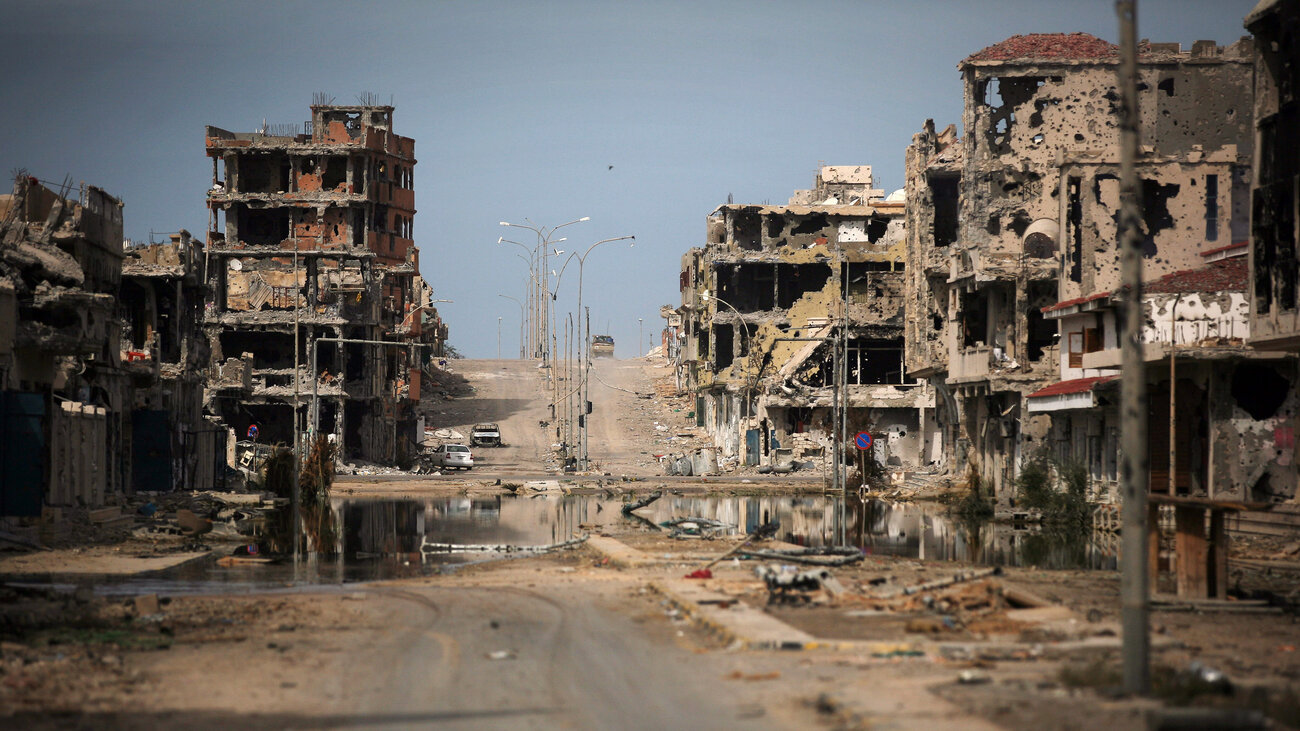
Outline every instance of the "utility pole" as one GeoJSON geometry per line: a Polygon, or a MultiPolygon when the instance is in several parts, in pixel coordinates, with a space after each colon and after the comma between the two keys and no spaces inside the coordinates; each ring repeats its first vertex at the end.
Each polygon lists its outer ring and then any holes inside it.
{"type": "Polygon", "coordinates": [[[1137,183],[1136,161],[1139,149],[1139,116],[1137,92],[1137,0],[1117,0],[1116,6],[1120,27],[1120,63],[1119,67],[1120,107],[1120,213],[1118,222],[1122,285],[1126,292],[1123,304],[1121,399],[1121,437],[1123,445],[1121,467],[1122,517],[1121,613],[1123,652],[1123,681],[1126,692],[1145,695],[1150,689],[1149,658],[1148,457],[1147,453],[1148,435],[1144,357],[1141,339],[1142,325],[1141,199],[1137,183]]]}
{"type": "Polygon", "coordinates": [[[502,317],[498,317],[498,360],[502,359],[501,358],[501,337],[502,317]]]}
{"type": "Polygon", "coordinates": [[[638,318],[639,331],[638,346],[638,357],[640,357],[644,354],[642,349],[644,341],[643,322],[643,318],[638,318]]]}
{"type": "MultiPolygon", "coordinates": [[[[300,473],[301,469],[301,443],[299,415],[300,373],[300,308],[298,275],[299,271],[299,252],[297,239],[294,239],[293,266],[294,330],[294,391],[292,413],[292,418],[294,440],[293,449],[292,504],[293,548],[293,559],[296,566],[300,557],[301,521],[300,473]]],[[[313,363],[313,381],[315,379],[313,363]]]]}

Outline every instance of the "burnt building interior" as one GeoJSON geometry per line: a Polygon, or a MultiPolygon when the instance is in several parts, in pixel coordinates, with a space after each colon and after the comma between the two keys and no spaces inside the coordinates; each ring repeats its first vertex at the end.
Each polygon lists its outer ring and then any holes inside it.
{"type": "Polygon", "coordinates": [[[732,456],[752,464],[771,459],[772,448],[788,447],[797,455],[816,457],[829,454],[834,430],[831,424],[840,378],[834,374],[843,359],[847,409],[855,427],[882,430],[882,462],[915,467],[922,465],[922,426],[931,395],[904,367],[904,281],[908,267],[903,238],[904,204],[899,194],[888,198],[874,187],[869,166],[821,166],[813,189],[796,192],[785,206],[726,204],[708,217],[706,246],[683,258],[682,285],[685,380],[697,394],[697,423],[708,428],[724,458],[732,456]],[[889,433],[911,434],[911,442],[890,442],[889,433]]]}
{"type": "Polygon", "coordinates": [[[212,307],[206,325],[212,362],[208,404],[243,439],[255,425],[260,442],[292,443],[295,429],[325,433],[341,445],[341,457],[391,463],[407,459],[421,442],[417,412],[422,366],[428,351],[419,341],[428,303],[418,271],[418,250],[413,241],[415,141],[393,133],[393,106],[341,106],[331,102],[311,105],[311,120],[301,129],[238,133],[207,127],[207,152],[212,161],[212,186],[208,196],[211,223],[207,248],[212,307]]]}

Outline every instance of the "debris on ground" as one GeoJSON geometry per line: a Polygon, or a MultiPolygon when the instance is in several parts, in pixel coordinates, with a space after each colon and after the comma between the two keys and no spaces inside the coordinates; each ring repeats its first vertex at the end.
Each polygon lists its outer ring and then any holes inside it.
{"type": "Polygon", "coordinates": [[[844,587],[834,578],[829,570],[824,568],[799,571],[792,566],[781,566],[761,565],[755,568],[755,573],[765,584],[769,593],[768,604],[808,603],[812,601],[815,593],[821,592],[831,599],[844,593],[844,587]]]}
{"type": "Polygon", "coordinates": [[[712,519],[700,517],[687,517],[662,522],[658,525],[662,528],[671,529],[668,534],[670,538],[699,538],[710,540],[723,536],[729,535],[735,531],[736,525],[712,519]]]}

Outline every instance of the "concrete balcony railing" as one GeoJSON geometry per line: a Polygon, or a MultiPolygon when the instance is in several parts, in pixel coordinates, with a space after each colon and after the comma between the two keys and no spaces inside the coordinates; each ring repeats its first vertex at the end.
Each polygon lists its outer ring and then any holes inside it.
{"type": "Polygon", "coordinates": [[[992,360],[992,354],[993,350],[991,346],[982,345],[960,349],[957,353],[951,365],[950,374],[952,378],[976,378],[984,376],[989,373],[992,360]]]}

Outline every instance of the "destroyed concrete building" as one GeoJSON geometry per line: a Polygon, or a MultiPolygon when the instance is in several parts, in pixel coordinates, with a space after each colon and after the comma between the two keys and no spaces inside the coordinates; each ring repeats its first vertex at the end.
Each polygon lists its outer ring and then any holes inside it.
{"type": "Polygon", "coordinates": [[[122,202],[93,186],[47,188],[37,179],[20,173],[11,195],[0,196],[0,421],[0,517],[56,516],[62,508],[99,509],[137,491],[208,490],[225,480],[225,431],[203,414],[203,369],[207,362],[206,340],[201,329],[205,298],[204,259],[200,245],[185,230],[172,235],[170,243],[133,245],[123,239],[122,202]]]}
{"type": "Polygon", "coordinates": [[[120,367],[118,299],[123,257],[122,202],[95,186],[63,184],[56,193],[31,176],[18,174],[11,195],[0,196],[0,389],[0,516],[31,517],[42,515],[42,507],[101,507],[110,497],[130,491],[133,393],[130,376],[120,367]]]}
{"type": "Polygon", "coordinates": [[[886,199],[882,190],[874,189],[870,166],[822,166],[812,190],[797,192],[785,206],[725,204],[708,216],[706,247],[691,250],[682,258],[680,372],[697,397],[696,422],[706,428],[723,457],[736,456],[749,465],[771,463],[776,449],[790,449],[792,458],[822,460],[831,454],[840,389],[835,373],[844,352],[843,380],[850,432],[868,431],[876,436],[876,457],[882,464],[899,469],[920,469],[933,462],[942,446],[936,439],[932,388],[905,375],[903,345],[905,248],[901,192],[886,199]]]}
{"type": "MultiPolygon", "coordinates": [[[[1242,503],[1273,503],[1293,498],[1296,466],[1289,449],[1279,450],[1279,433],[1284,438],[1297,410],[1295,359],[1282,353],[1253,350],[1244,344],[1249,335],[1246,242],[1202,252],[1206,265],[1144,282],[1142,300],[1144,357],[1148,365],[1148,451],[1151,493],[1242,503]]],[[[1061,340],[1072,345],[1060,352],[1060,381],[1027,396],[1027,412],[1051,416],[1048,444],[1062,463],[1078,463],[1087,469],[1096,500],[1119,502],[1120,419],[1119,412],[1120,351],[1118,334],[1123,307],[1132,306],[1123,289],[1057,303],[1043,313],[1060,324],[1061,340]],[[1095,340],[1096,347],[1084,353],[1081,344],[1095,340]]]]}
{"type": "MultiPolygon", "coordinates": [[[[1093,36],[1077,33],[1016,36],[972,55],[959,65],[964,85],[963,138],[951,127],[939,133],[929,121],[907,152],[908,249],[916,265],[908,281],[908,371],[938,388],[952,471],[960,471],[972,460],[982,482],[1003,502],[1010,499],[1020,463],[1051,440],[1049,417],[1026,409],[1026,397],[1060,380],[1060,361],[1105,349],[1100,321],[1088,332],[1062,339],[1056,322],[1044,313],[1055,304],[1115,290],[1120,282],[1116,222],[1118,203],[1117,47],[1093,36]]],[[[1251,152],[1253,45],[1246,39],[1225,47],[1201,40],[1185,51],[1176,44],[1144,43],[1139,56],[1142,155],[1138,163],[1145,201],[1143,277],[1149,280],[1202,266],[1203,254],[1245,239],[1251,152]]]]}
{"type": "Polygon", "coordinates": [[[259,441],[292,444],[295,430],[317,429],[342,444],[342,457],[389,463],[403,461],[419,443],[417,410],[423,361],[429,350],[423,325],[435,323],[433,338],[446,338],[419,280],[418,250],[413,240],[415,140],[393,133],[393,106],[312,104],[311,119],[302,129],[265,129],[249,134],[206,127],[206,150],[212,161],[212,187],[208,194],[211,227],[206,249],[212,293],[206,325],[211,353],[208,404],[242,440],[255,425],[259,441]]]}
{"type": "Polygon", "coordinates": [[[203,246],[186,230],[171,234],[169,242],[126,246],[118,308],[121,332],[119,359],[123,370],[130,376],[134,392],[132,473],[134,489],[143,491],[200,490],[224,485],[227,441],[226,428],[203,413],[205,373],[209,358],[208,343],[202,327],[207,291],[203,246]]]}
{"type": "MultiPolygon", "coordinates": [[[[1258,49],[1256,68],[1254,102],[1256,162],[1252,193],[1252,216],[1249,255],[1250,277],[1250,342],[1255,348],[1300,353],[1300,229],[1300,61],[1300,6],[1283,0],[1262,0],[1245,19],[1245,25],[1255,36],[1258,49]]],[[[1296,461],[1300,456],[1295,436],[1300,427],[1300,411],[1293,410],[1290,422],[1278,425],[1276,445],[1279,457],[1296,461]]],[[[1290,485],[1291,493],[1300,495],[1295,484],[1290,485]]]]}

